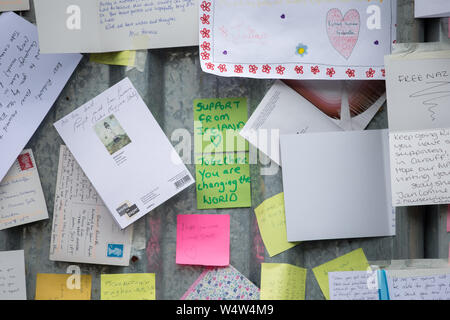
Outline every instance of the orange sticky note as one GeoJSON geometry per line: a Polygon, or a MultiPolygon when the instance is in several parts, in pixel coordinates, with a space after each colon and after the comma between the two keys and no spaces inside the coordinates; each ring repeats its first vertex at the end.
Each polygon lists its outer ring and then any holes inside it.
{"type": "Polygon", "coordinates": [[[91,289],[92,275],[81,275],[79,281],[79,289],[76,288],[77,281],[74,277],[78,275],[62,274],[47,274],[37,273],[35,300],[91,300],[91,289]],[[73,277],[70,280],[69,277],[73,277]]]}
{"type": "Polygon", "coordinates": [[[213,266],[229,266],[230,240],[230,215],[204,214],[190,214],[188,215],[177,215],[177,231],[176,260],[176,264],[213,266]]]}

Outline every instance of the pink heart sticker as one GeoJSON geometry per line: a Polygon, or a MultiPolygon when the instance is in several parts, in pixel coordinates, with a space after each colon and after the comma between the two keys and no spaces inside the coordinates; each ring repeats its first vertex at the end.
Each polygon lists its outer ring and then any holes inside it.
{"type": "Polygon", "coordinates": [[[328,12],[326,20],[328,37],[333,47],[346,59],[350,57],[355,46],[358,40],[360,27],[360,17],[359,13],[356,9],[352,9],[347,12],[344,17],[339,9],[335,8],[328,12]]]}

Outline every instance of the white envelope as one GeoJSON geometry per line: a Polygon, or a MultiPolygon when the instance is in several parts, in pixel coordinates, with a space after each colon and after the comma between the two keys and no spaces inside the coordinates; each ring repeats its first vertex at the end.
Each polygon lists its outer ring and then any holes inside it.
{"type": "Polygon", "coordinates": [[[104,52],[190,46],[198,45],[198,28],[197,23],[198,17],[197,0],[178,1],[128,0],[57,0],[34,0],[41,52],[47,53],[104,52]]]}
{"type": "Polygon", "coordinates": [[[388,130],[369,130],[362,131],[312,133],[300,135],[281,135],[281,155],[283,166],[282,171],[288,241],[300,241],[388,236],[395,235],[395,214],[391,202],[388,149],[388,130]]]}
{"type": "Polygon", "coordinates": [[[123,229],[194,183],[194,179],[188,170],[142,99],[127,77],[93,99],[61,119],[54,124],[58,132],[111,213],[118,224],[123,229]]]}
{"type": "Polygon", "coordinates": [[[279,165],[281,165],[280,157],[279,140],[280,135],[285,134],[297,134],[309,132],[342,131],[342,129],[330,118],[291,88],[281,81],[276,81],[267,93],[244,127],[239,133],[243,137],[268,156],[279,165]]]}
{"type": "Polygon", "coordinates": [[[26,291],[25,266],[24,254],[24,250],[16,250],[14,251],[0,251],[0,300],[27,300],[26,291]]]}
{"type": "Polygon", "coordinates": [[[39,47],[37,31],[35,26],[13,12],[0,14],[0,146],[1,153],[0,160],[0,180],[4,177],[39,125],[52,106],[81,59],[83,55],[77,54],[62,54],[52,55],[39,53],[39,47]]]}

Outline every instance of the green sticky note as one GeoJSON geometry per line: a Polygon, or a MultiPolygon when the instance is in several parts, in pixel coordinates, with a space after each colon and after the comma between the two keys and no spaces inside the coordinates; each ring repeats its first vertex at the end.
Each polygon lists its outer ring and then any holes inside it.
{"type": "Polygon", "coordinates": [[[194,150],[196,154],[205,153],[234,152],[239,151],[248,151],[248,143],[244,138],[239,135],[239,131],[243,128],[248,118],[247,103],[246,98],[226,98],[218,99],[194,99],[194,150]]]}
{"type": "Polygon", "coordinates": [[[198,209],[226,208],[247,207],[251,207],[250,169],[248,159],[248,152],[232,153],[212,155],[206,155],[196,156],[196,181],[197,203],[198,209]]]}
{"type": "Polygon", "coordinates": [[[329,290],[329,285],[328,272],[347,271],[365,271],[371,268],[370,267],[367,259],[362,248],[358,249],[337,258],[312,269],[313,272],[326,299],[328,300],[330,299],[329,290]]]}

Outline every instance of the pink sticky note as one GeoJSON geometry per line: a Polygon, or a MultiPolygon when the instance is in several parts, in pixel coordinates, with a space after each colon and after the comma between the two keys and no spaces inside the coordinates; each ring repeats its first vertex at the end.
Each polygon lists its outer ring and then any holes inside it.
{"type": "Polygon", "coordinates": [[[447,232],[450,232],[450,204],[448,205],[447,220],[447,232]]]}
{"type": "Polygon", "coordinates": [[[194,215],[177,215],[177,233],[176,256],[176,264],[213,266],[229,266],[230,238],[230,215],[204,214],[196,214],[194,215]]]}

